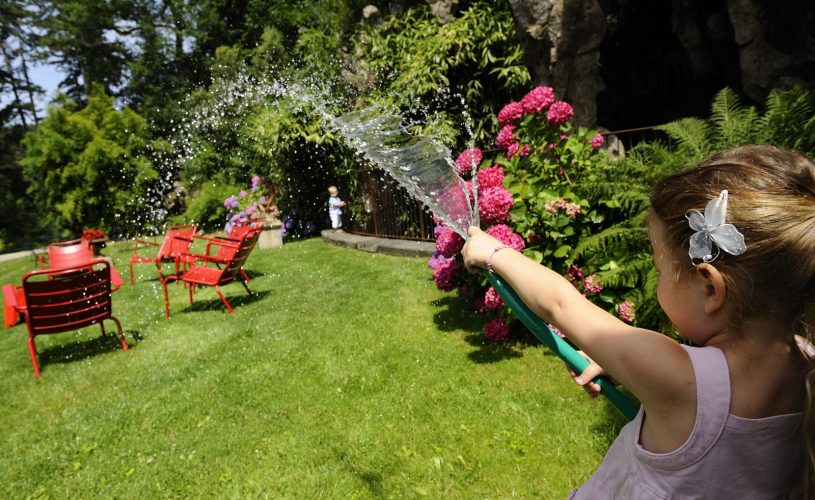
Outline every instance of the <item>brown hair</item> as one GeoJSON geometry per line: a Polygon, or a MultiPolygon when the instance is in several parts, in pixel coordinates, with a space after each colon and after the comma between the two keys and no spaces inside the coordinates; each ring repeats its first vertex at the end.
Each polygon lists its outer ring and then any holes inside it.
{"type": "MultiPolygon", "coordinates": [[[[708,203],[726,189],[729,195],[725,222],[734,225],[744,236],[747,250],[739,256],[733,256],[722,251],[713,264],[724,276],[729,296],[735,306],[733,322],[739,323],[757,316],[777,318],[786,325],[792,344],[795,333],[810,341],[815,324],[815,164],[804,154],[771,146],[745,146],[718,154],[689,169],[672,175],[659,182],[651,196],[652,212],[665,224],[667,245],[674,253],[680,266],[691,270],[691,260],[687,253],[692,231],[685,216],[690,208],[703,211],[708,203]]],[[[814,396],[807,390],[805,432],[807,461],[803,490],[807,495],[811,493],[815,474],[815,415],[810,415],[814,396]]]]}

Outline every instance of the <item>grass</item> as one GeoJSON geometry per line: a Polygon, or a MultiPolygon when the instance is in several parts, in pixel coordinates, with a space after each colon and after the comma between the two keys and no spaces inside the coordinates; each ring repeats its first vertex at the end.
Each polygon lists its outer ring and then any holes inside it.
{"type": "MultiPolygon", "coordinates": [[[[595,470],[623,420],[605,401],[590,399],[570,381],[561,363],[538,344],[520,342],[503,346],[484,342],[480,333],[483,319],[470,313],[454,295],[437,291],[424,259],[395,257],[334,247],[314,239],[267,250],[256,249],[248,262],[254,296],[247,296],[239,284],[223,287],[236,312],[228,314],[211,288],[198,291],[192,307],[182,286],[170,285],[172,319],[164,319],[162,291],[151,265],[136,267],[142,278],[114,293],[114,313],[122,322],[131,349],[126,353],[111,339],[101,339],[97,327],[37,339],[43,378],[35,379],[25,345],[26,327],[22,324],[0,334],[0,496],[5,498],[172,497],[244,497],[353,498],[408,497],[499,498],[512,497],[563,498],[595,470]]],[[[28,258],[0,263],[0,283],[18,283],[34,262],[28,258]]],[[[128,246],[121,242],[106,249],[127,281],[128,246]]]]}

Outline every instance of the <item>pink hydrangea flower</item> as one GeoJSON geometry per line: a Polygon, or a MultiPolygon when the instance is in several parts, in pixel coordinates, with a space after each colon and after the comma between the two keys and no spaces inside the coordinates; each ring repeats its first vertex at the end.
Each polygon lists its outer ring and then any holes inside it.
{"type": "Polygon", "coordinates": [[[634,304],[631,300],[626,300],[618,304],[616,308],[619,315],[622,320],[628,323],[633,323],[636,318],[634,308],[634,304]]]}
{"type": "Polygon", "coordinates": [[[494,166],[480,170],[477,174],[477,182],[479,194],[488,188],[502,186],[504,181],[504,172],[502,166],[494,166]]]}
{"type": "Polygon", "coordinates": [[[529,114],[533,114],[542,112],[547,107],[551,105],[555,100],[554,90],[550,87],[546,86],[540,86],[533,89],[522,98],[521,103],[524,113],[529,114]]]}
{"type": "Polygon", "coordinates": [[[567,271],[567,276],[570,281],[578,281],[583,278],[584,274],[581,268],[575,265],[570,265],[567,271]]]}
{"type": "Polygon", "coordinates": [[[545,211],[553,214],[562,211],[570,218],[574,218],[581,213],[581,208],[579,204],[569,202],[562,198],[550,201],[544,207],[545,211]]]}
{"type": "Polygon", "coordinates": [[[491,341],[502,342],[507,340],[509,333],[509,327],[500,319],[497,318],[490,321],[484,328],[484,335],[486,339],[491,341]]]}
{"type": "Polygon", "coordinates": [[[482,222],[486,224],[496,224],[505,222],[514,203],[513,197],[509,191],[502,186],[498,186],[484,189],[480,195],[478,201],[479,216],[482,222]]]}
{"type": "Polygon", "coordinates": [[[433,273],[434,281],[438,289],[444,291],[451,291],[455,289],[459,278],[462,272],[462,268],[458,266],[455,259],[451,259],[447,262],[438,264],[433,273]]]}
{"type": "Polygon", "coordinates": [[[495,311],[499,309],[504,305],[504,301],[495,289],[491,285],[487,290],[484,296],[483,301],[483,309],[491,311],[495,311]]]}
{"type": "Polygon", "coordinates": [[[435,227],[434,230],[434,236],[436,239],[443,233],[452,229],[448,226],[444,226],[442,222],[440,220],[435,227]]]}
{"type": "Polygon", "coordinates": [[[240,193],[239,192],[241,198],[245,198],[248,194],[247,191],[243,190],[241,190],[240,193]]]}
{"type": "Polygon", "coordinates": [[[548,122],[553,125],[559,125],[571,119],[573,115],[573,109],[571,105],[564,101],[555,101],[550,107],[547,112],[546,117],[548,122]]]}
{"type": "Polygon", "coordinates": [[[523,157],[528,156],[530,149],[529,145],[525,144],[522,146],[517,142],[510,145],[507,151],[507,156],[512,157],[516,156],[523,157]]]}
{"type": "Polygon", "coordinates": [[[504,224],[497,224],[487,229],[485,233],[497,239],[503,243],[510,246],[519,252],[525,248],[525,243],[522,237],[516,233],[508,226],[504,224]]]}
{"type": "Polygon", "coordinates": [[[436,248],[439,253],[448,258],[453,257],[460,252],[464,245],[464,239],[459,234],[452,230],[448,230],[439,235],[436,240],[436,248]]]}
{"type": "Polygon", "coordinates": [[[427,263],[428,268],[435,270],[439,265],[446,264],[456,259],[454,258],[450,258],[443,256],[439,251],[435,251],[430,258],[427,263]]]}
{"type": "Polygon", "coordinates": [[[497,136],[496,141],[496,146],[498,149],[506,151],[513,144],[518,143],[517,139],[514,135],[514,131],[517,127],[511,124],[509,124],[502,127],[497,136]]]}
{"type": "Polygon", "coordinates": [[[469,148],[461,152],[455,161],[455,164],[458,169],[458,172],[462,175],[467,175],[472,171],[474,167],[479,165],[483,158],[483,152],[478,148],[469,148]]]}
{"type": "Polygon", "coordinates": [[[584,287],[585,291],[592,294],[597,294],[599,293],[604,289],[599,279],[595,274],[591,274],[584,279],[584,287]]]}
{"type": "Polygon", "coordinates": [[[524,114],[524,109],[521,103],[517,102],[511,102],[503,107],[498,114],[498,118],[499,126],[503,127],[508,124],[516,124],[524,114]]]}
{"type": "Polygon", "coordinates": [[[604,142],[604,136],[600,133],[598,132],[595,136],[590,142],[591,147],[596,150],[600,148],[604,142]]]}

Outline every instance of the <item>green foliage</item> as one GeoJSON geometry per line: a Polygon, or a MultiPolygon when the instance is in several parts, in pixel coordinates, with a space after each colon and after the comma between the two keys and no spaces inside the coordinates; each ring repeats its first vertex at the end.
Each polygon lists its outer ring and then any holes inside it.
{"type": "Polygon", "coordinates": [[[647,236],[641,214],[648,205],[647,195],[635,189],[639,184],[637,177],[619,168],[599,148],[601,136],[583,127],[575,127],[570,121],[554,126],[542,112],[524,115],[513,133],[518,142],[517,150],[528,152],[499,157],[494,161],[504,167],[505,184],[515,199],[510,226],[526,240],[525,255],[565,275],[595,303],[613,313],[621,302],[633,299],[632,291],[642,286],[651,261],[647,236]]]}
{"type": "MultiPolygon", "coordinates": [[[[379,25],[361,30],[355,44],[354,53],[357,60],[359,84],[372,94],[369,98],[410,110],[420,102],[438,112],[436,125],[448,129],[456,129],[465,111],[473,118],[473,139],[480,143],[495,132],[494,109],[527,86],[532,78],[521,60],[521,49],[516,38],[514,21],[505,2],[474,1],[455,18],[444,23],[430,13],[427,7],[410,10],[402,17],[392,16],[379,25]],[[462,96],[458,102],[449,96],[462,96]]],[[[460,131],[454,138],[462,147],[469,139],[460,131]]],[[[434,128],[433,135],[439,135],[434,128]]]]}
{"type": "Polygon", "coordinates": [[[213,181],[204,183],[192,194],[184,212],[169,219],[170,224],[184,224],[193,221],[206,231],[218,231],[223,229],[226,218],[226,210],[224,206],[224,199],[241,189],[236,186],[213,181]]]}
{"type": "Polygon", "coordinates": [[[37,129],[27,134],[23,141],[25,151],[21,160],[24,177],[29,183],[28,193],[32,198],[38,216],[63,237],[76,237],[84,228],[98,227],[115,236],[135,233],[153,208],[150,193],[158,175],[147,156],[150,143],[148,126],[141,117],[127,107],[117,111],[112,97],[106,95],[98,86],[91,95],[85,108],[79,110],[75,103],[63,97],[50,107],[48,115],[37,129]]]}

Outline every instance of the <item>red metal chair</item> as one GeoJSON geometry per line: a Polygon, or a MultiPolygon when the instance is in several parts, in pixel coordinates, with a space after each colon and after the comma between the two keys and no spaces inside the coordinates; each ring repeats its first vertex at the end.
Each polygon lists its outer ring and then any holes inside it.
{"type": "Polygon", "coordinates": [[[188,252],[193,240],[194,235],[197,229],[197,225],[193,224],[189,225],[181,225],[171,226],[165,234],[164,241],[160,244],[149,241],[138,239],[134,240],[134,249],[133,256],[129,259],[130,281],[132,285],[134,283],[133,264],[155,263],[157,267],[160,281],[164,283],[164,277],[162,271],[162,265],[167,262],[173,262],[175,266],[175,274],[179,275],[180,256],[188,252]],[[147,257],[139,254],[139,245],[147,245],[158,248],[156,255],[147,257]]]}
{"type": "Polygon", "coordinates": [[[211,238],[210,244],[222,247],[215,253],[223,258],[216,259],[207,255],[187,255],[180,258],[191,267],[181,273],[174,276],[169,276],[163,281],[166,318],[170,318],[168,290],[168,283],[175,280],[182,281],[189,285],[189,300],[192,305],[196,285],[207,286],[214,286],[217,294],[231,314],[233,309],[221,291],[219,287],[239,280],[249,294],[252,293],[247,284],[248,280],[242,268],[252,250],[256,244],[261,231],[258,227],[245,232],[243,239],[219,238],[211,238]]]}
{"type": "MultiPolygon", "coordinates": [[[[80,267],[100,258],[95,255],[92,242],[84,238],[76,239],[52,243],[47,246],[47,254],[48,256],[47,269],[66,269],[80,267]]],[[[117,290],[124,282],[115,267],[110,262],[113,291],[117,290]]]]}
{"type": "MultiPolygon", "coordinates": [[[[227,241],[242,241],[251,231],[253,238],[258,239],[264,226],[262,222],[256,221],[243,225],[236,225],[232,227],[226,238],[216,237],[208,237],[200,235],[195,235],[194,238],[200,240],[207,241],[204,255],[208,261],[214,263],[219,267],[228,262],[231,258],[232,249],[227,245],[221,245],[220,242],[227,241]]],[[[197,254],[183,254],[180,259],[185,271],[198,260],[201,260],[197,254]]],[[[247,284],[251,279],[241,266],[240,271],[247,284]]]]}
{"type": "MultiPolygon", "coordinates": [[[[38,335],[58,333],[75,330],[99,323],[103,335],[105,335],[104,320],[109,319],[116,324],[120,341],[124,350],[129,350],[119,320],[112,315],[112,306],[111,295],[112,289],[110,264],[105,259],[98,259],[75,268],[39,270],[30,272],[23,277],[22,291],[24,300],[23,304],[16,302],[16,293],[12,305],[20,315],[24,317],[28,331],[28,348],[36,377],[40,377],[40,368],[37,358],[37,351],[34,339],[38,335]]],[[[6,306],[8,309],[10,298],[6,295],[6,306]]],[[[4,294],[9,286],[4,287],[4,294]]]]}

